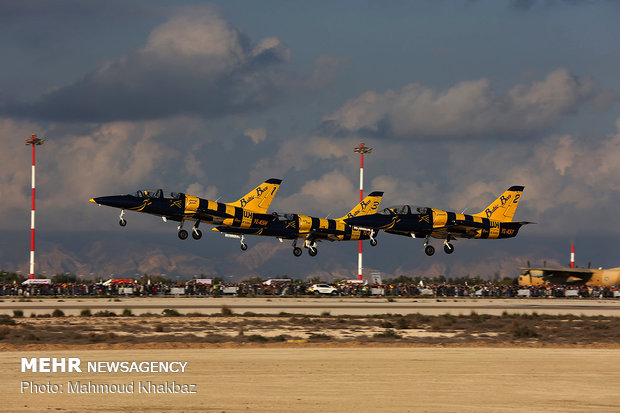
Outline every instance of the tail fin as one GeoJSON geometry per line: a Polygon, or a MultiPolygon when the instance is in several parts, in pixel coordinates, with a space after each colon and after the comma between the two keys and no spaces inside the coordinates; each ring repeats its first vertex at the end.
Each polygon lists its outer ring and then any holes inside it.
{"type": "Polygon", "coordinates": [[[267,180],[237,201],[232,203],[228,203],[228,205],[244,208],[253,212],[266,213],[282,181],[281,179],[272,179],[267,180]]]}
{"type": "Polygon", "coordinates": [[[474,215],[472,216],[487,218],[491,220],[502,222],[511,222],[514,215],[522,194],[524,187],[522,186],[512,186],[480,213],[474,215]]]}
{"type": "Polygon", "coordinates": [[[337,220],[342,220],[353,217],[372,214],[376,212],[378,208],[383,196],[383,192],[377,191],[371,193],[363,200],[357,205],[346,215],[337,220]]]}

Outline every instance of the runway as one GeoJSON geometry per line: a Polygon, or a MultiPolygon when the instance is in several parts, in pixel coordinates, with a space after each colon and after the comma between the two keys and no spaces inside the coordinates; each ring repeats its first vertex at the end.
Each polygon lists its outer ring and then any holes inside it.
{"type": "Polygon", "coordinates": [[[529,314],[533,313],[554,315],[567,314],[593,316],[599,315],[620,317],[620,299],[581,299],[509,298],[505,299],[459,298],[392,298],[320,297],[316,298],[264,297],[251,298],[235,297],[138,297],[116,298],[34,298],[22,299],[15,297],[3,297],[0,303],[0,314],[13,314],[13,310],[22,310],[25,316],[51,313],[54,309],[60,309],[67,315],[78,315],[83,309],[89,309],[93,312],[106,310],[119,313],[128,308],[137,314],[150,313],[158,314],[166,308],[173,309],[183,313],[195,313],[208,314],[221,313],[223,305],[236,313],[278,314],[282,312],[294,314],[319,315],[327,310],[332,315],[346,315],[403,314],[419,313],[429,315],[449,314],[458,315],[468,315],[474,312],[479,314],[500,315],[505,312],[509,314],[529,314]]]}

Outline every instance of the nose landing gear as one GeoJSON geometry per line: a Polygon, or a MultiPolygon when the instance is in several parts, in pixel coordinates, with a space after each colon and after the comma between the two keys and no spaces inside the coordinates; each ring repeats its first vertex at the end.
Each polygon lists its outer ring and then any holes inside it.
{"type": "Polygon", "coordinates": [[[375,237],[376,235],[374,231],[370,233],[370,240],[369,242],[372,247],[376,246],[378,242],[377,241],[375,237]]]}
{"type": "Polygon", "coordinates": [[[127,225],[127,221],[124,219],[124,215],[125,211],[126,210],[122,209],[119,218],[119,224],[122,228],[123,227],[127,225]]]}

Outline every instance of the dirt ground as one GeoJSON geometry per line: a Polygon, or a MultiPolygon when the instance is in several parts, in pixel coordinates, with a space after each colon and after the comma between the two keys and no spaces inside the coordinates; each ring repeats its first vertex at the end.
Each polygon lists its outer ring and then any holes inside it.
{"type": "Polygon", "coordinates": [[[620,395],[615,391],[620,385],[616,364],[620,356],[619,349],[526,348],[489,348],[343,347],[251,347],[159,350],[24,351],[0,353],[1,385],[4,390],[2,410],[8,412],[54,411],[69,412],[380,412],[521,412],[529,411],[582,412],[586,411],[615,412],[620,411],[620,395]],[[187,371],[181,374],[170,374],[20,373],[20,358],[36,355],[40,357],[78,357],[83,361],[187,361],[187,371]],[[155,383],[172,382],[195,386],[195,394],[147,394],[135,392],[131,394],[67,394],[67,382],[122,384],[149,380],[155,383]],[[33,394],[19,391],[22,381],[63,385],[63,394],[33,394]]]}
{"type": "Polygon", "coordinates": [[[593,410],[605,412],[620,411],[620,395],[614,391],[620,384],[616,363],[620,360],[620,319],[614,304],[597,304],[615,315],[583,316],[583,307],[596,308],[596,303],[551,304],[539,313],[530,309],[541,307],[541,303],[525,302],[518,304],[531,310],[519,314],[514,304],[481,302],[479,314],[473,302],[443,304],[460,310],[456,313],[442,312],[442,302],[426,302],[427,309],[418,307],[398,313],[377,308],[377,302],[340,304],[341,316],[332,312],[341,300],[280,304],[278,312],[255,313],[242,306],[233,307],[219,301],[208,314],[194,312],[196,304],[165,310],[167,302],[145,304],[158,313],[145,313],[138,301],[110,302],[89,303],[88,309],[74,300],[42,302],[33,317],[29,315],[34,302],[1,302],[14,316],[0,315],[0,384],[5,391],[1,411],[18,412],[46,411],[157,412],[453,412],[541,411],[578,412],[593,410]],[[163,373],[140,371],[95,373],[86,369],[88,362],[150,361],[187,363],[185,372],[163,373]],[[61,373],[22,371],[22,357],[79,358],[84,372],[61,373]],[[145,392],[149,384],[165,393],[145,392]],[[75,393],[77,381],[84,388],[82,393],[75,393]],[[492,315],[499,307],[505,309],[498,315],[492,315]],[[194,393],[174,393],[183,389],[194,393]]]}

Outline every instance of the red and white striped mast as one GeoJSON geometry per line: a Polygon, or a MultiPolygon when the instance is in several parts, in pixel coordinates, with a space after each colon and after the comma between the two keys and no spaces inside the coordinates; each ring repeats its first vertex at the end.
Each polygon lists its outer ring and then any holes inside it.
{"type": "Polygon", "coordinates": [[[31,220],[31,239],[30,262],[30,279],[34,279],[34,266],[35,244],[35,177],[35,146],[42,145],[45,140],[38,138],[33,134],[30,139],[26,139],[25,143],[32,146],[32,197],[31,220]]]}
{"type": "Polygon", "coordinates": [[[570,266],[570,268],[574,268],[575,266],[575,247],[573,242],[571,245],[570,266]]]}
{"type": "MultiPolygon", "coordinates": [[[[364,143],[360,143],[359,146],[354,148],[354,152],[360,153],[361,158],[360,159],[360,203],[363,199],[363,166],[364,154],[372,152],[372,148],[364,146],[364,143]]],[[[358,280],[362,280],[362,263],[363,249],[362,240],[358,240],[358,280]]]]}

